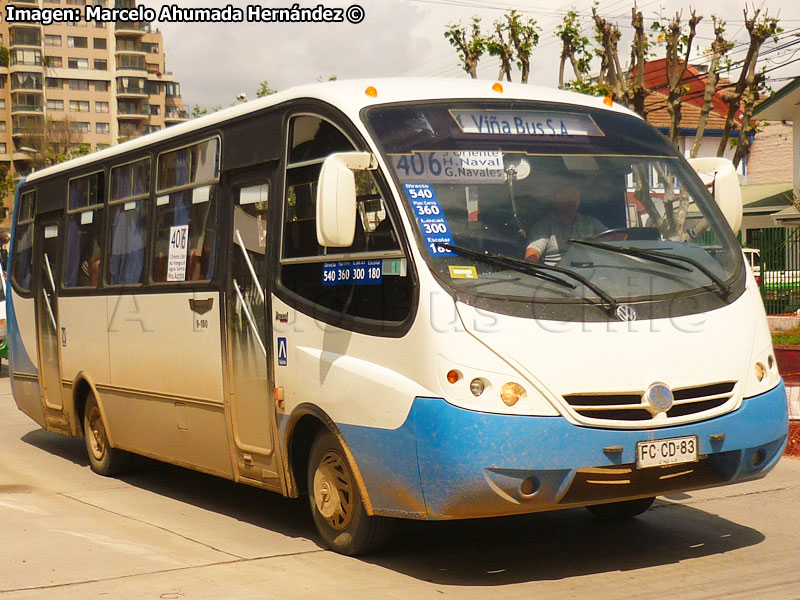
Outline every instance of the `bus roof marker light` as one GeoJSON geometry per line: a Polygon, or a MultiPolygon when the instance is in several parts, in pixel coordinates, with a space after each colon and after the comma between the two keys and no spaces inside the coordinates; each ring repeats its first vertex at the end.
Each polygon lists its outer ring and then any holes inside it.
{"type": "Polygon", "coordinates": [[[378,94],[377,89],[373,86],[368,86],[365,90],[365,94],[368,96],[372,98],[377,98],[378,94]]]}
{"type": "Polygon", "coordinates": [[[603,103],[606,105],[610,107],[614,105],[613,104],[614,102],[612,97],[610,96],[606,96],[605,98],[604,96],[603,103]]]}
{"type": "Polygon", "coordinates": [[[492,90],[500,94],[502,94],[504,91],[503,85],[499,82],[495,82],[492,86],[492,90]]]}

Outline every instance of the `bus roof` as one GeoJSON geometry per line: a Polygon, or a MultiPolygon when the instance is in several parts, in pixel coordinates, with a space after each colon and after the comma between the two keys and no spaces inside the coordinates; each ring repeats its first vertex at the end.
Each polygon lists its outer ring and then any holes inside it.
{"type": "Polygon", "coordinates": [[[614,111],[634,115],[632,111],[618,104],[607,106],[602,98],[533,85],[503,82],[501,92],[494,90],[495,82],[490,80],[417,78],[396,78],[388,79],[376,78],[370,79],[337,81],[299,86],[252,101],[242,103],[102,150],[33,172],[27,178],[26,183],[142,148],[152,144],[219,124],[244,115],[292,100],[301,99],[316,99],[329,103],[357,121],[359,111],[365,107],[400,102],[426,100],[467,99],[487,99],[528,100],[560,103],[614,111]],[[369,86],[375,88],[376,95],[369,95],[365,92],[369,86]]]}

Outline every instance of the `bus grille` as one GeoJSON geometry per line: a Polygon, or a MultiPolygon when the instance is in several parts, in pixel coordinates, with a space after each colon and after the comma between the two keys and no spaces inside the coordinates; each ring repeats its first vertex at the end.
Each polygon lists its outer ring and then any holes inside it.
{"type": "MultiPolygon", "coordinates": [[[[582,416],[593,419],[606,420],[645,421],[653,419],[656,413],[652,412],[647,404],[643,402],[643,392],[639,393],[626,392],[617,394],[613,393],[599,394],[571,394],[563,396],[565,400],[575,412],[582,416]]],[[[674,404],[666,413],[667,418],[673,418],[700,413],[722,406],[733,396],[735,381],[673,390],[674,404]]]]}

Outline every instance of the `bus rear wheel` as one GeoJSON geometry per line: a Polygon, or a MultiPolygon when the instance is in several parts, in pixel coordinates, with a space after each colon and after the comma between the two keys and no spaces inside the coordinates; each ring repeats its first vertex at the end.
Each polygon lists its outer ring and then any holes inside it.
{"type": "Polygon", "coordinates": [[[601,519],[611,521],[625,520],[633,518],[647,511],[654,502],[655,497],[649,497],[634,500],[595,505],[586,507],[593,515],[601,519]]]}
{"type": "Polygon", "coordinates": [[[314,522],[324,544],[331,549],[344,555],[356,555],[374,550],[386,543],[390,535],[393,521],[384,517],[369,516],[366,511],[349,462],[336,437],[329,430],[322,430],[317,435],[311,447],[307,477],[310,506],[314,522]]]}
{"type": "Polygon", "coordinates": [[[105,476],[114,476],[123,470],[127,462],[127,454],[120,450],[112,448],[109,444],[105,426],[99,406],[94,395],[90,393],[85,405],[83,422],[84,438],[91,469],[98,474],[105,476]]]}

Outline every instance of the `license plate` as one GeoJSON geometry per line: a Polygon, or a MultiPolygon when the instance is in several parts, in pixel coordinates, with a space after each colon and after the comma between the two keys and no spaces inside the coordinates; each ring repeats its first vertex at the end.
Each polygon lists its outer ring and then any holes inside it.
{"type": "Polygon", "coordinates": [[[637,468],[645,468],[694,462],[698,461],[698,445],[696,436],[688,436],[684,437],[674,438],[637,442],[637,468]]]}

